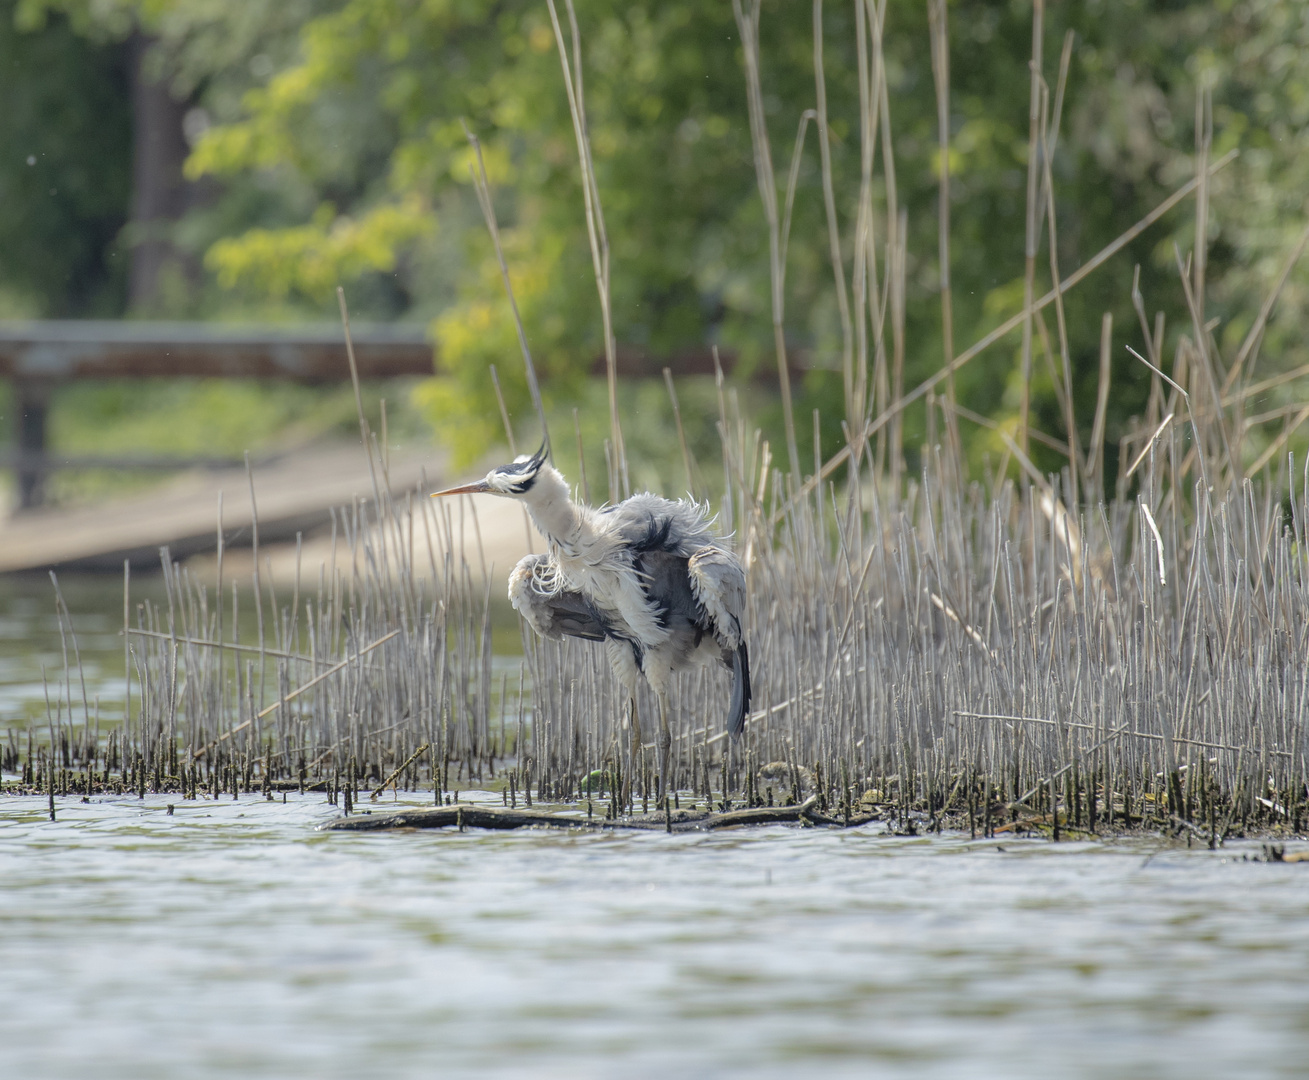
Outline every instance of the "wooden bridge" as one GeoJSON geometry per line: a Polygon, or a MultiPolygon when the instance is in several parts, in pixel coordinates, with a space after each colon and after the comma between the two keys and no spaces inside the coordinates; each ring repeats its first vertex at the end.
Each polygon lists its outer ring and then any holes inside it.
{"type": "MultiPolygon", "coordinates": [[[[58,385],[88,379],[199,377],[283,379],[314,384],[351,379],[342,330],[339,325],[269,326],[153,322],[68,320],[58,321],[0,322],[0,376],[13,381],[17,413],[16,436],[13,447],[0,462],[16,470],[20,509],[42,504],[45,476],[57,469],[97,467],[167,469],[194,467],[221,468],[234,462],[218,459],[56,457],[48,452],[45,421],[52,393],[58,385]]],[[[432,374],[433,350],[422,326],[362,325],[351,328],[360,378],[366,379],[432,374]]]]}

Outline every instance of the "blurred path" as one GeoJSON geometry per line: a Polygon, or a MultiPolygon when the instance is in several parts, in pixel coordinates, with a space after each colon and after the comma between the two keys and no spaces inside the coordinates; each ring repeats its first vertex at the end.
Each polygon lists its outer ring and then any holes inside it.
{"type": "MultiPolygon", "coordinates": [[[[243,469],[187,473],[149,491],[97,504],[26,511],[0,523],[0,573],[59,568],[120,572],[126,558],[137,571],[153,571],[160,566],[159,548],[167,545],[174,559],[189,560],[194,571],[208,577],[215,560],[218,497],[222,492],[226,577],[250,573],[251,514],[249,481],[243,469]]],[[[366,460],[358,444],[343,442],[304,448],[254,470],[254,485],[258,508],[261,568],[271,561],[275,578],[286,579],[295,573],[295,534],[302,533],[301,570],[316,577],[319,563],[331,561],[331,509],[350,506],[358,499],[373,500],[373,488],[366,460]]],[[[503,575],[530,548],[521,508],[504,500],[485,498],[476,503],[476,527],[467,505],[452,504],[452,547],[465,547],[473,574],[480,577],[483,560],[503,575]],[[483,550],[479,557],[476,534],[480,528],[483,550]]],[[[437,452],[426,448],[422,453],[394,454],[389,461],[389,480],[399,510],[406,507],[409,492],[424,493],[446,483],[444,458],[437,452]]],[[[445,543],[416,518],[412,536],[414,571],[430,577],[432,563],[441,568],[445,543]]],[[[348,561],[343,538],[338,539],[337,560],[348,561]]],[[[406,547],[411,534],[402,526],[406,547]]]]}

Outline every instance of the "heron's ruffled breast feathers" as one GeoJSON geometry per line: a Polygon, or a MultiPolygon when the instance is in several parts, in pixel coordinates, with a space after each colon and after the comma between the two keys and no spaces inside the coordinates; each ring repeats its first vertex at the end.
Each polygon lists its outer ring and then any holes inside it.
{"type": "Polygon", "coordinates": [[[508,587],[508,597],[512,605],[539,636],[549,636],[550,616],[547,604],[549,599],[563,589],[558,566],[547,555],[531,554],[520,560],[509,576],[508,587]]]}
{"type": "Polygon", "coordinates": [[[523,557],[510,575],[508,593],[512,605],[528,622],[539,636],[556,639],[567,636],[603,641],[609,636],[610,628],[601,612],[579,591],[569,588],[558,567],[547,554],[534,554],[523,557]]]}

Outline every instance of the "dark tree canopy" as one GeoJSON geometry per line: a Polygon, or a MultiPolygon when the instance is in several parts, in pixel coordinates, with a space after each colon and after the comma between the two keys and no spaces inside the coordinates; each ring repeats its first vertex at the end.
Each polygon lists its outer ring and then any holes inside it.
{"type": "MultiPolygon", "coordinates": [[[[526,406],[513,326],[471,191],[463,121],[481,136],[526,329],[555,400],[571,400],[602,345],[575,143],[547,4],[533,0],[344,0],[216,6],[191,0],[101,6],[63,0],[80,25],[122,35],[135,15],[158,40],[158,57],[181,93],[197,96],[210,123],[187,167],[222,184],[224,195],[178,227],[184,243],[207,255],[209,311],[288,309],[330,318],[334,285],[345,282],[361,315],[431,320],[439,348],[439,375],[420,395],[447,438],[474,454],[499,432],[487,366],[497,364],[512,413],[526,406]]],[[[1180,4],[1166,0],[1090,0],[1046,7],[1042,73],[1053,98],[1065,33],[1071,33],[1071,61],[1053,171],[1060,275],[1067,275],[1195,173],[1197,99],[1212,94],[1213,158],[1235,147],[1243,153],[1212,183],[1207,306],[1218,351],[1230,361],[1300,228],[1309,160],[1309,25],[1291,0],[1180,4]]],[[[741,43],[730,3],[577,3],[590,137],[612,250],[613,313],[619,341],[663,353],[716,343],[741,355],[744,370],[771,366],[767,233],[753,164],[741,43]]],[[[1028,3],[950,2],[951,259],[957,351],[1022,307],[1033,7],[1028,3]]],[[[937,108],[925,1],[888,0],[884,31],[887,107],[873,162],[874,247],[884,283],[892,196],[906,223],[904,381],[907,389],[942,366],[938,249],[937,108]]],[[[1144,409],[1150,377],[1121,347],[1142,337],[1130,297],[1135,265],[1149,316],[1166,313],[1166,356],[1190,326],[1174,258],[1194,250],[1194,208],[1185,202],[1066,299],[1073,396],[1084,446],[1095,409],[1102,314],[1114,314],[1113,384],[1106,435],[1110,450],[1144,409]]],[[[800,410],[818,405],[838,442],[841,338],[813,125],[799,167],[787,269],[786,340],[811,373],[802,380],[800,410]]],[[[65,153],[78,212],[102,230],[69,228],[44,256],[31,290],[52,311],[59,271],[86,297],[112,232],[110,207],[124,205],[122,143],[105,152],[104,184],[78,184],[79,162],[123,125],[121,93],[85,140],[46,133],[65,153]]],[[[781,198],[801,113],[815,106],[812,5],[761,0],[762,98],[781,198]]],[[[835,194],[848,282],[861,174],[856,3],[825,3],[822,20],[835,194]]],[[[1013,334],[959,374],[959,398],[974,411],[1006,422],[1024,392],[1013,334]]],[[[40,37],[70,66],[79,48],[93,60],[76,66],[70,131],[90,115],[100,84],[122,86],[113,51],[81,45],[54,19],[40,37]]],[[[1304,274],[1294,274],[1282,298],[1260,364],[1303,363],[1304,274]]],[[[1067,436],[1041,341],[1029,385],[1034,423],[1059,439],[1067,436]]],[[[907,447],[926,436],[923,410],[908,414],[907,447]]],[[[14,212],[3,227],[37,230],[40,217],[14,212]]],[[[60,85],[50,62],[27,93],[60,85]]],[[[1050,287],[1045,247],[1037,258],[1037,290],[1050,287]]],[[[1058,467],[1056,451],[1034,448],[1038,466],[1058,467]]],[[[3,183],[18,183],[23,170],[6,165],[3,183]]],[[[977,445],[1001,446],[984,431],[977,445]]]]}
{"type": "Polygon", "coordinates": [[[126,48],[95,41],[74,32],[67,18],[52,14],[38,30],[20,30],[15,24],[15,0],[0,0],[0,181],[0,296],[12,312],[50,316],[116,315],[122,311],[127,257],[120,241],[130,198],[131,120],[126,48]]]}

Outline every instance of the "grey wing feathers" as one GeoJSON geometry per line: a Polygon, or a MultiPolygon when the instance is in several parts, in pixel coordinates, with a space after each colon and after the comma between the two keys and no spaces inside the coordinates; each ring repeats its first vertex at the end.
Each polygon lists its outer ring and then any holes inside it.
{"type": "Polygon", "coordinates": [[[525,617],[539,635],[555,639],[568,636],[603,642],[606,636],[606,628],[598,612],[579,592],[560,587],[560,576],[547,555],[528,555],[518,563],[509,579],[509,598],[514,607],[525,617]]]}
{"type": "Polygon", "coordinates": [[[642,581],[642,587],[649,603],[653,606],[662,626],[666,628],[680,624],[690,627],[701,623],[698,598],[694,595],[686,559],[663,551],[652,551],[637,556],[635,564],[642,581]]]}
{"type": "Polygon", "coordinates": [[[591,607],[579,593],[566,591],[554,594],[547,602],[550,614],[550,622],[545,636],[553,638],[568,636],[603,642],[606,636],[604,628],[591,607]]]}
{"type": "Polygon", "coordinates": [[[732,672],[732,687],[728,718],[728,731],[733,736],[739,736],[743,731],[751,703],[751,692],[748,648],[743,639],[735,649],[730,652],[730,665],[732,672]]]}
{"type": "Polygon", "coordinates": [[[723,651],[723,662],[732,670],[732,690],[727,729],[734,737],[741,734],[750,708],[751,696],[749,657],[744,632],[746,601],[746,583],[743,568],[734,555],[722,548],[712,546],[703,549],[689,559],[688,568],[691,589],[705,615],[713,636],[723,651]]]}
{"type": "Polygon", "coordinates": [[[708,619],[712,633],[720,645],[727,649],[734,649],[743,641],[746,600],[746,585],[744,571],[736,557],[724,549],[715,546],[702,549],[688,560],[688,572],[692,591],[708,619]]]}

